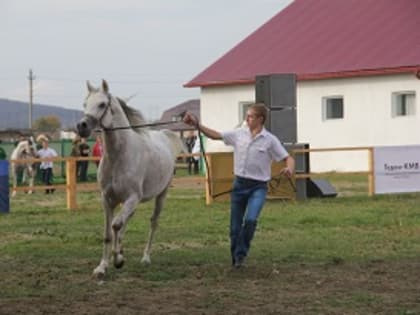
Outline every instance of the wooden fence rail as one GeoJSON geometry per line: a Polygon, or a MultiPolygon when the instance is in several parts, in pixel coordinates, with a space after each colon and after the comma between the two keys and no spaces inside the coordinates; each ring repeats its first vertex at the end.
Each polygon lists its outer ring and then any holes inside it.
{"type": "MultiPolygon", "coordinates": [[[[10,163],[22,164],[31,163],[39,163],[44,161],[61,162],[65,162],[65,175],[66,184],[53,184],[52,186],[36,185],[31,189],[34,191],[49,189],[66,190],[66,199],[67,209],[71,210],[75,210],[78,208],[77,201],[77,191],[88,190],[99,190],[98,182],[90,183],[78,183],[76,175],[76,165],[78,161],[99,161],[100,157],[55,157],[53,158],[39,158],[20,160],[10,160],[10,163]]],[[[177,158],[183,158],[202,155],[199,153],[194,154],[180,154],[177,158]]],[[[19,186],[15,188],[18,191],[27,191],[29,187],[19,186]]]]}

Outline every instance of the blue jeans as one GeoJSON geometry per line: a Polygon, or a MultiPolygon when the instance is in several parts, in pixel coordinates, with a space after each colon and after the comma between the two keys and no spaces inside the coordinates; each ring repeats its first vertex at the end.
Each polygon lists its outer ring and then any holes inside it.
{"type": "Polygon", "coordinates": [[[258,218],[266,199],[267,191],[267,183],[265,182],[239,177],[236,177],[233,185],[233,189],[231,195],[231,207],[230,232],[232,263],[234,264],[236,260],[247,256],[256,227],[258,218]]]}
{"type": "MultiPolygon", "coordinates": [[[[51,186],[52,184],[52,176],[53,178],[52,168],[48,168],[44,169],[41,169],[41,174],[43,183],[47,186],[51,186]]],[[[51,191],[48,189],[46,189],[46,193],[48,193],[51,191]]]]}

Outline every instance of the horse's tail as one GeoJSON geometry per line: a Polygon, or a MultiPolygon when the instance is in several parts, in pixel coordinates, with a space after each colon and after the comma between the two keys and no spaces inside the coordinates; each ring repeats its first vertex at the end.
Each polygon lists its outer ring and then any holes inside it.
{"type": "Polygon", "coordinates": [[[178,154],[183,153],[187,153],[188,151],[185,145],[178,135],[174,132],[170,130],[165,129],[163,130],[162,130],[169,139],[171,144],[171,150],[175,158],[178,154]]]}

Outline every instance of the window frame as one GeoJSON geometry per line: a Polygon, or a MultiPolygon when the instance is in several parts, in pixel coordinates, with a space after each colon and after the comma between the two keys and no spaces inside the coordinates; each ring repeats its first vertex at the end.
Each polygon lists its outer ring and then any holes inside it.
{"type": "Polygon", "coordinates": [[[240,101],[238,107],[238,126],[241,126],[245,120],[246,118],[246,113],[248,109],[251,105],[255,104],[255,101],[240,101]]]}
{"type": "Polygon", "coordinates": [[[333,121],[340,120],[344,119],[345,112],[344,101],[344,96],[342,95],[329,95],[331,96],[326,96],[322,97],[322,120],[325,121],[333,121]],[[341,99],[341,117],[329,117],[333,115],[331,114],[329,115],[330,110],[328,105],[329,105],[328,101],[332,100],[336,100],[334,99],[341,99]]]}
{"type": "Polygon", "coordinates": [[[392,92],[391,97],[391,118],[400,118],[414,116],[416,115],[416,91],[412,90],[407,90],[405,91],[400,91],[392,92]],[[407,100],[407,96],[413,96],[413,100],[409,104],[407,100]],[[403,102],[400,100],[404,100],[403,102]]]}

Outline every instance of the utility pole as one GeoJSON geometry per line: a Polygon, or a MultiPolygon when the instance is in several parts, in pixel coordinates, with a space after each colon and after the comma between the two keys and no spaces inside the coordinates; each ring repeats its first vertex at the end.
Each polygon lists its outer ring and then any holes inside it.
{"type": "Polygon", "coordinates": [[[33,73],[31,68],[29,71],[28,81],[29,79],[29,130],[32,130],[32,117],[33,99],[33,82],[35,79],[35,75],[34,77],[33,73]]]}

